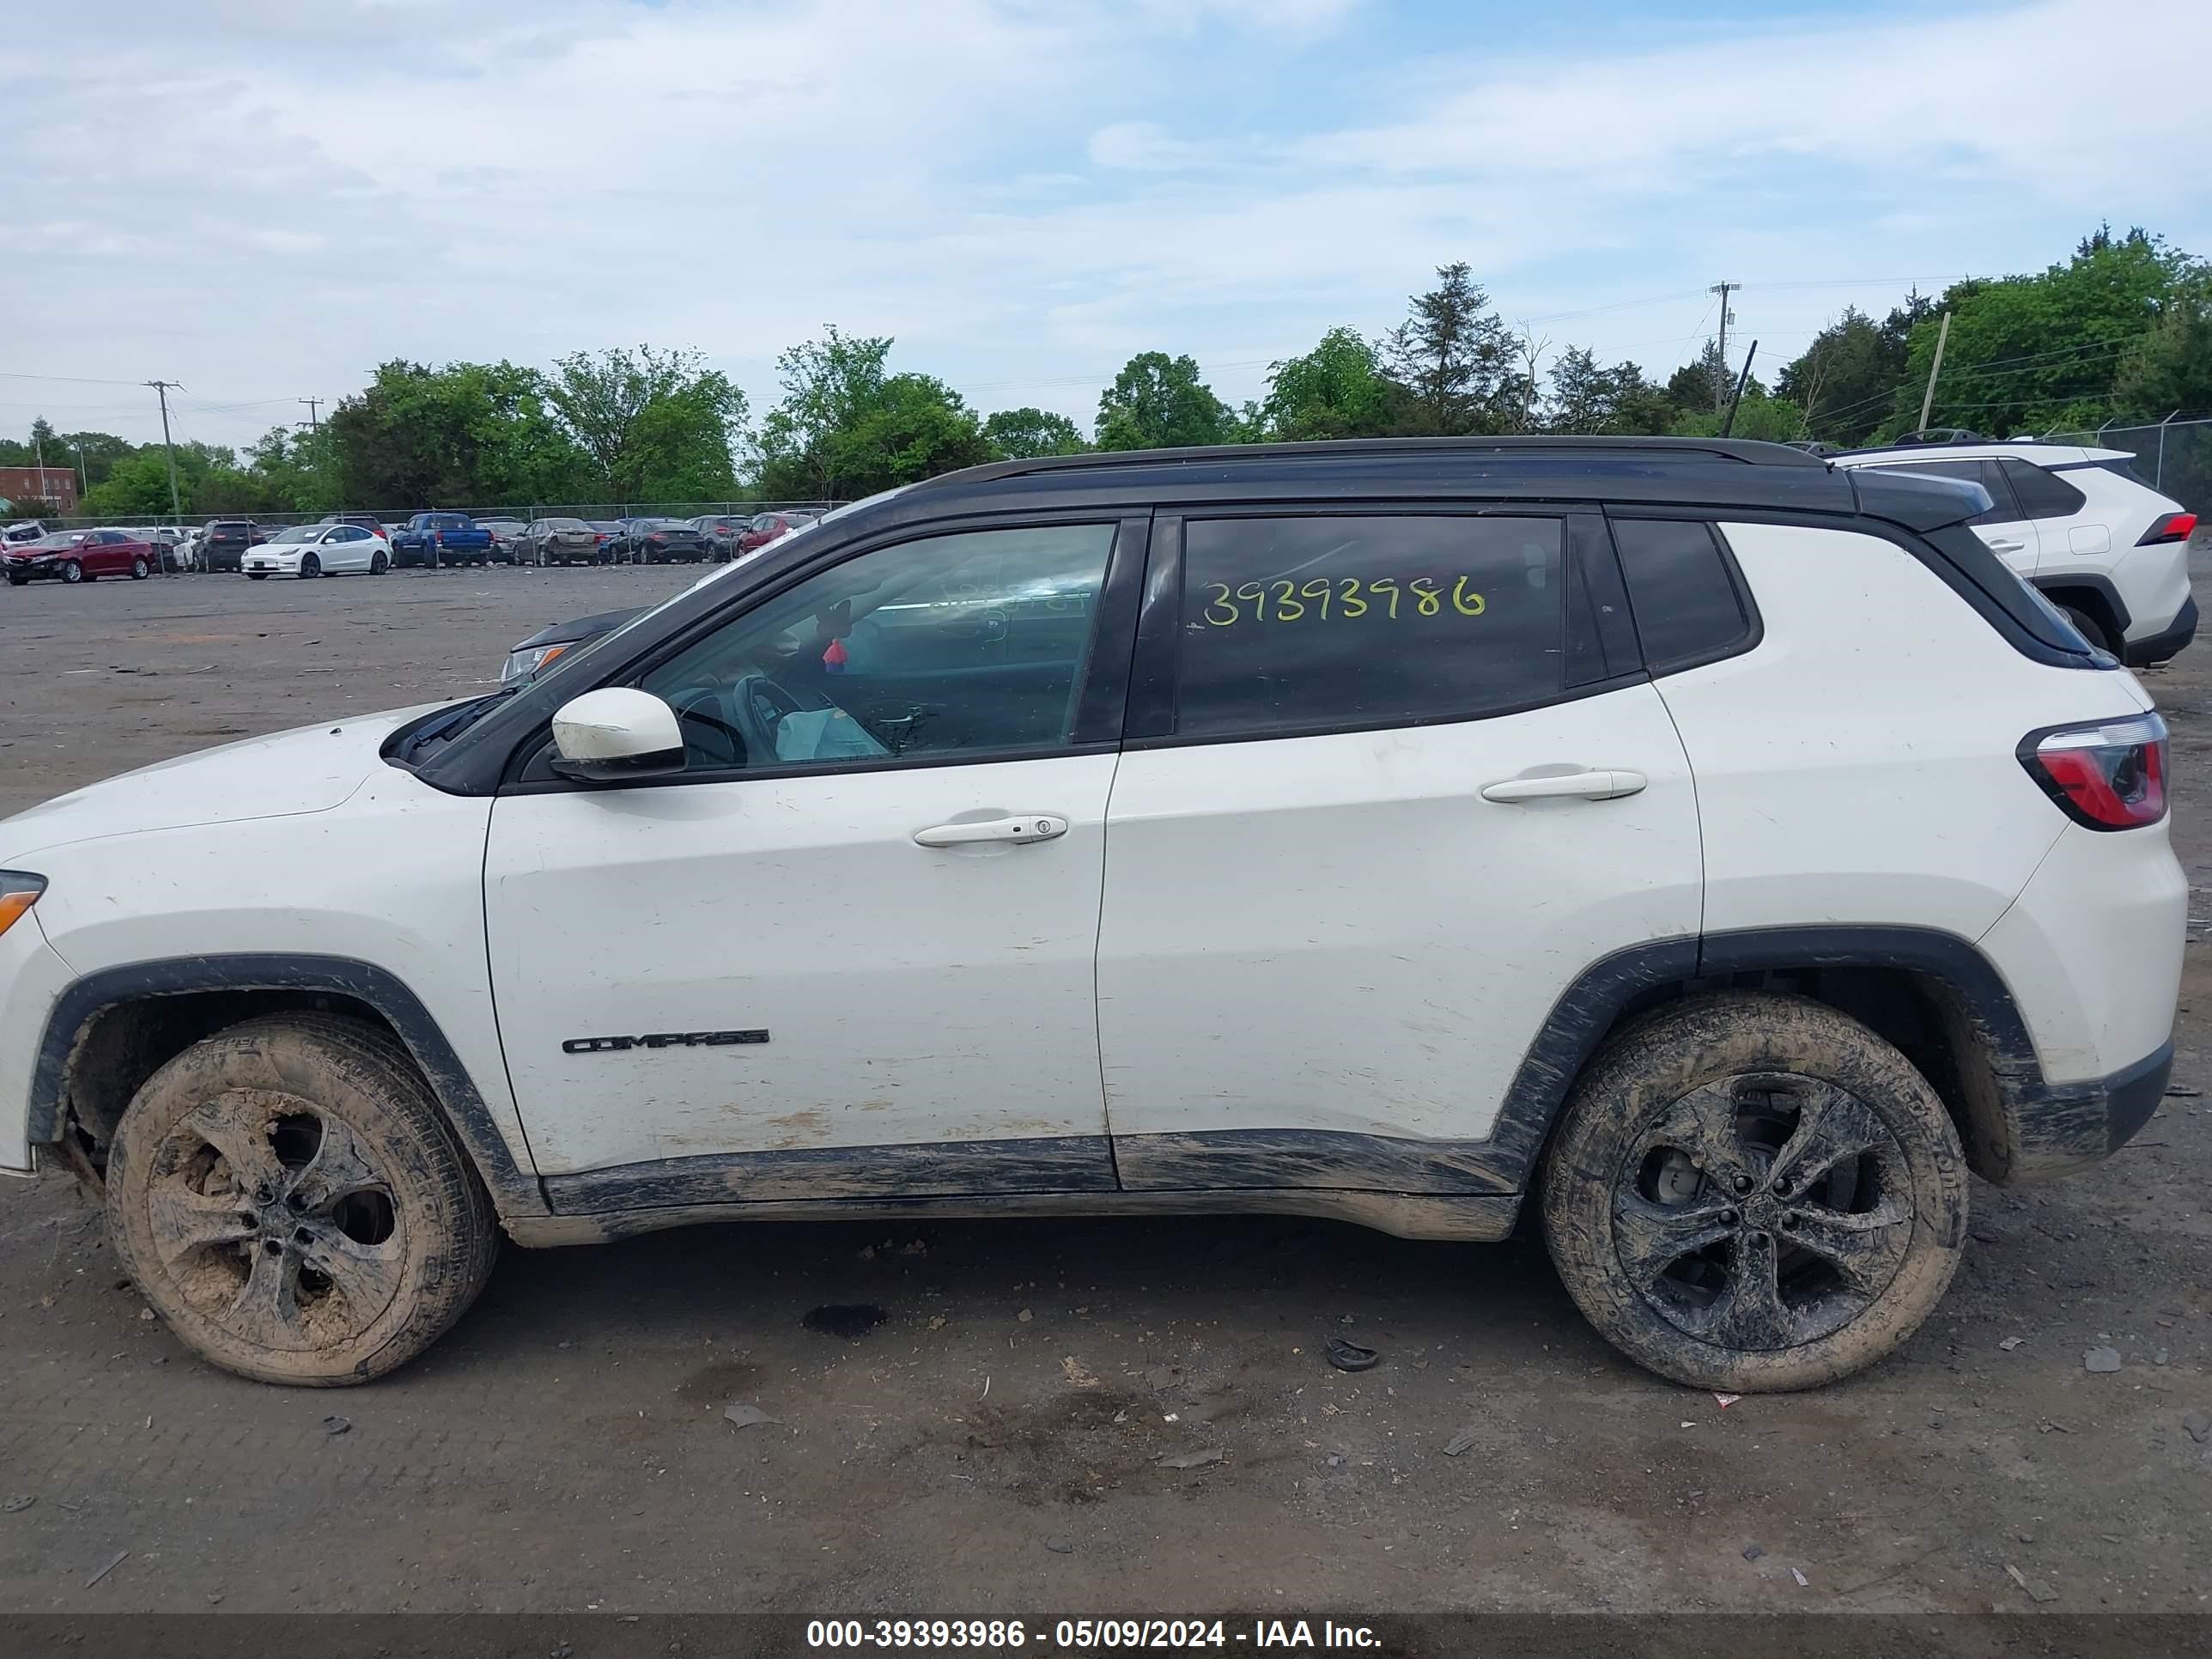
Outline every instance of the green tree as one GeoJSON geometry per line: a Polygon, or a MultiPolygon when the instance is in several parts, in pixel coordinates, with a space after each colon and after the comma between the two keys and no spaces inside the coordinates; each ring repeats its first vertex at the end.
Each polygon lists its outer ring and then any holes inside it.
{"type": "Polygon", "coordinates": [[[932,375],[900,373],[884,380],[873,404],[835,440],[838,455],[836,470],[841,492],[847,496],[862,495],[994,459],[994,452],[980,421],[957,393],[932,375]]]}
{"type": "MultiPolygon", "coordinates": [[[[1999,435],[2098,424],[2112,415],[2117,375],[2131,345],[2152,330],[2172,298],[2191,283],[2195,267],[2187,257],[2138,228],[2117,239],[2103,228],[2084,240],[2070,260],[2033,275],[1954,284],[1930,313],[1949,310],[1952,323],[1929,423],[1970,428],[1999,435]]],[[[1929,314],[1913,325],[1908,339],[1905,377],[1878,435],[1892,436],[1918,425],[1920,405],[1941,328],[1938,314],[1929,314]]]]}
{"type": "MultiPolygon", "coordinates": [[[[1730,437],[1778,442],[1799,442],[1806,437],[1806,422],[1802,408],[1790,399],[1770,396],[1747,386],[1729,431],[1730,437]]],[[[1686,410],[1680,415],[1672,428],[1673,434],[1685,436],[1718,436],[1727,418],[1724,411],[1686,410]]]]}
{"type": "Polygon", "coordinates": [[[1076,422],[1065,415],[1030,407],[994,412],[983,422],[982,433],[997,457],[1010,459],[1081,453],[1088,447],[1076,422]]]}
{"type": "Polygon", "coordinates": [[[1267,397],[1256,407],[1252,422],[1259,436],[1284,441],[1318,441],[1389,434],[1404,420],[1405,393],[1382,373],[1378,349],[1351,327],[1340,326],[1329,330],[1310,353],[1271,364],[1267,397]]]}
{"type": "Polygon", "coordinates": [[[1804,352],[1781,369],[1776,386],[1778,394],[1797,403],[1806,412],[1809,436],[1834,445],[1849,446],[1864,442],[1890,414],[1897,390],[1906,380],[1908,340],[1913,326],[1931,312],[1932,301],[1915,292],[1879,323],[1852,307],[1814,337],[1804,352]]]}
{"type": "Polygon", "coordinates": [[[341,402],[325,423],[343,505],[395,510],[435,507],[508,506],[576,500],[595,489],[592,464],[550,410],[543,376],[510,363],[455,363],[435,368],[395,359],[379,367],[368,389],[341,402]]]}
{"type": "Polygon", "coordinates": [[[1097,426],[1097,447],[1110,451],[1214,445],[1233,441],[1237,428],[1237,416],[1201,380],[1199,364],[1187,355],[1172,357],[1156,350],[1133,356],[1101,396],[1097,426]]]}
{"type": "Polygon", "coordinates": [[[757,446],[761,494],[776,501],[849,499],[991,459],[995,453],[976,415],[956,392],[932,375],[887,373],[890,337],[847,336],[832,325],[821,339],[789,349],[778,360],[784,396],[763,420],[757,446]]]}
{"type": "MultiPolygon", "coordinates": [[[[267,506],[261,510],[319,513],[334,510],[343,505],[333,436],[328,426],[303,432],[280,425],[271,428],[247,451],[246,471],[267,506]]],[[[247,509],[247,502],[227,503],[235,510],[247,509]]]]}
{"type": "Polygon", "coordinates": [[[2212,267],[2200,267],[2176,287],[2162,305],[2157,319],[2123,355],[2113,389],[2113,404],[2124,417],[2160,421],[2177,412],[2212,414],[2212,267]]]}
{"type": "Polygon", "coordinates": [[[1437,268],[1438,286],[1410,300],[1407,319],[1384,338],[1380,354],[1382,369],[1404,393],[1402,429],[1416,435],[1449,435],[1499,432],[1519,424],[1521,410],[1516,346],[1464,261],[1437,268]]]}
{"type": "Polygon", "coordinates": [[[690,501],[726,497],[737,492],[732,442],[742,431],[747,405],[744,394],[721,372],[707,368],[696,353],[658,351],[642,344],[635,349],[574,354],[557,360],[545,399],[593,467],[597,493],[607,500],[635,502],[690,501]]]}
{"type": "Polygon", "coordinates": [[[842,456],[839,438],[882,401],[891,339],[888,337],[851,337],[830,324],[822,338],[787,349],[777,358],[782,398],[764,416],[755,443],[760,493],[769,500],[831,500],[859,494],[838,472],[842,456]]]}
{"type": "Polygon", "coordinates": [[[1669,432],[1680,412],[1662,390],[1647,381],[1639,366],[1627,362],[1609,368],[1601,365],[1589,349],[1569,347],[1555,361],[1549,379],[1544,426],[1553,433],[1609,435],[1656,435],[1669,432]]]}

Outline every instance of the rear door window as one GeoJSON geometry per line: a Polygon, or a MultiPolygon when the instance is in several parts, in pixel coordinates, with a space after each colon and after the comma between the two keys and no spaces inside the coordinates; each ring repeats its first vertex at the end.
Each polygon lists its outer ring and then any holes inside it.
{"type": "Polygon", "coordinates": [[[1564,522],[1553,517],[1378,516],[1194,519],[1184,526],[1182,601],[1177,668],[1177,733],[1188,737],[1285,735],[1468,719],[1559,697],[1565,684],[1564,522]]]}
{"type": "Polygon", "coordinates": [[[2086,505],[2087,497],[2069,483],[2027,461],[2007,456],[1996,464],[2012,486],[2025,516],[2037,520],[2072,517],[2086,505]]]}
{"type": "Polygon", "coordinates": [[[1887,464],[1881,469],[1954,478],[1982,486],[1990,496],[1992,507],[1968,521],[1978,526],[2017,523],[2026,516],[2004,472],[1996,461],[1969,459],[1954,459],[1920,462],[1887,464]]]}

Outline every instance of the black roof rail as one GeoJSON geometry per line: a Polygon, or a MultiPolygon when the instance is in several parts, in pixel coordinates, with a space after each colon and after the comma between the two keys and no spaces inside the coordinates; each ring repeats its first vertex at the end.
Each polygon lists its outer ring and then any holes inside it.
{"type": "Polygon", "coordinates": [[[1322,441],[1244,444],[1089,453],[1000,461],[946,473],[916,485],[918,489],[1077,471],[1229,462],[1434,456],[1522,455],[1591,456],[1702,461],[1719,460],[1759,466],[1824,467],[1822,459],[1786,446],[1753,440],[1661,437],[1619,437],[1516,434],[1498,436],[1358,439],[1322,441]]]}
{"type": "Polygon", "coordinates": [[[1977,432],[1964,428],[1936,428],[1922,429],[1903,434],[1886,447],[1898,447],[1956,444],[1984,444],[1993,441],[1977,432]]]}

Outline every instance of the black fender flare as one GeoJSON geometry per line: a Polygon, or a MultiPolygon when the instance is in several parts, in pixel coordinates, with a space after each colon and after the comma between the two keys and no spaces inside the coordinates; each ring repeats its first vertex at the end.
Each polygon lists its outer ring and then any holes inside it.
{"type": "Polygon", "coordinates": [[[501,1213],[545,1214],[549,1209],[537,1175],[519,1167],[472,1078],[421,999],[398,976],[374,964],[350,958],[307,954],[255,953],[177,957],[119,965],[83,975],[65,988],[51,1011],[33,1063],[27,1135],[33,1145],[59,1142],[64,1133],[64,1092],[72,1056],[85,1031],[100,1014],[119,1006],[150,998],[222,991],[286,991],[337,994],[368,1006],[389,1023],[414,1057],[501,1213]]]}

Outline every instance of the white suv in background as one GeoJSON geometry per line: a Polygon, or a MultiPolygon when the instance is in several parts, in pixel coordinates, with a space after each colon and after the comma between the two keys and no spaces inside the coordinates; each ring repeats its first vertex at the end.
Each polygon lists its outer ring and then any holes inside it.
{"type": "Polygon", "coordinates": [[[559,1245],[732,1218],[1289,1212],[1449,1241],[1502,1239],[1533,1208],[1570,1293],[1602,1334],[1653,1370],[1710,1389],[1797,1389],[1839,1377],[1895,1348],[1936,1306],[1968,1240],[1969,1173],[2013,1184],[2095,1164],[2150,1117],[2168,1079],[2188,890],[2166,837],[2165,727],[2138,681],[2016,580],[1968,529],[1980,492],[1744,441],[1502,439],[1249,447],[1007,461],[937,478],[825,517],[488,696],[245,741],[80,790],[0,823],[0,1170],[60,1164],[105,1201],[119,1260],[173,1331],[210,1361],[264,1381],[362,1382],[420,1352],[482,1289],[499,1239],[559,1245]]]}
{"type": "Polygon", "coordinates": [[[1976,532],[2014,570],[2061,608],[2089,641],[2139,667],[2166,661],[2191,643],[2198,622],[2188,575],[2187,546],[2197,518],[2134,476],[2130,453],[2027,441],[1994,441],[1960,433],[1881,449],[1849,452],[1830,457],[1838,466],[1877,468],[1949,477],[1978,484],[1990,495],[1991,506],[1971,521],[1976,532]]]}

